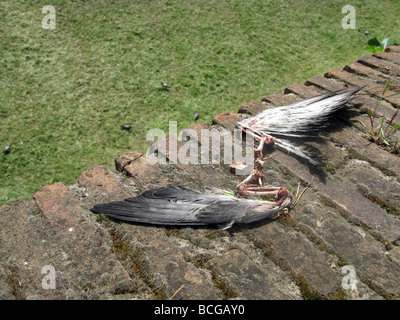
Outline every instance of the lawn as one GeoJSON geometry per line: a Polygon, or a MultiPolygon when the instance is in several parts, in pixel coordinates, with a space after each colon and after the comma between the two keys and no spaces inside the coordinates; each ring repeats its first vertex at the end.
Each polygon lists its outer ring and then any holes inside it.
{"type": "Polygon", "coordinates": [[[19,198],[26,199],[43,186],[60,181],[67,185],[75,183],[81,172],[89,167],[102,164],[113,170],[113,159],[127,151],[146,151],[149,142],[145,140],[147,130],[158,128],[167,131],[169,121],[177,121],[180,130],[194,123],[194,112],[200,111],[200,121],[210,123],[213,116],[225,111],[236,111],[244,103],[260,99],[264,96],[295,83],[301,83],[311,76],[320,75],[332,68],[342,68],[346,64],[370,53],[364,49],[369,38],[376,36],[380,39],[391,37],[400,40],[400,5],[398,0],[318,1],[285,0],[263,1],[194,1],[190,0],[168,1],[100,0],[74,1],[28,1],[2,0],[0,6],[0,150],[11,144],[11,152],[6,155],[0,154],[0,204],[19,198]],[[56,8],[56,29],[42,29],[42,7],[49,4],[56,8]],[[349,4],[356,8],[356,29],[342,29],[342,7],[349,4]],[[120,129],[122,124],[129,124],[133,127],[128,131],[120,129]],[[170,85],[172,89],[166,90],[161,87],[161,81],[170,85]]]}

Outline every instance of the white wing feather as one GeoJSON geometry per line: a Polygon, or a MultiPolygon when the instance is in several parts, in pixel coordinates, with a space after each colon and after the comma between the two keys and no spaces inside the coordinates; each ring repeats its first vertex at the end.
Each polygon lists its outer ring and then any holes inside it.
{"type": "Polygon", "coordinates": [[[333,113],[341,108],[355,96],[353,95],[364,87],[354,89],[346,89],[333,92],[297,102],[289,105],[267,109],[257,115],[238,122],[237,126],[242,129],[248,130],[261,137],[264,133],[275,138],[276,145],[288,151],[296,154],[306,159],[315,165],[320,163],[312,158],[313,154],[310,153],[305,146],[300,146],[286,139],[292,137],[308,137],[312,132],[323,128],[327,120],[333,113]]]}

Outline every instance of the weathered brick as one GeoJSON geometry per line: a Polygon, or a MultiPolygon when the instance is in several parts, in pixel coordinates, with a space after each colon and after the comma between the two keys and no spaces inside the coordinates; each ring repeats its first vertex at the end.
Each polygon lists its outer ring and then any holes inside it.
{"type": "Polygon", "coordinates": [[[104,241],[104,230],[100,227],[96,226],[87,216],[88,212],[81,207],[80,204],[71,192],[62,183],[57,183],[50,186],[46,186],[34,194],[33,197],[43,214],[51,223],[54,233],[54,241],[61,247],[65,254],[64,256],[55,268],[61,273],[72,272],[73,278],[67,279],[70,286],[78,296],[85,295],[85,292],[95,288],[99,289],[106,284],[105,289],[108,287],[107,292],[113,288],[121,281],[129,281],[130,277],[111,251],[110,245],[104,241]],[[101,276],[106,273],[110,279],[105,284],[101,276]],[[92,284],[88,287],[84,288],[88,283],[92,284]]]}
{"type": "Polygon", "coordinates": [[[238,116],[238,115],[231,112],[224,112],[216,116],[212,119],[212,123],[220,125],[227,129],[232,130],[234,130],[236,126],[236,123],[242,119],[238,116]]]}
{"type": "MultiPolygon", "coordinates": [[[[306,231],[316,238],[314,241],[328,250],[332,250],[339,259],[330,261],[331,266],[340,271],[344,265],[350,265],[354,267],[358,280],[361,278],[365,283],[371,282],[382,289],[389,295],[399,296],[400,291],[396,279],[400,273],[400,267],[389,260],[385,250],[382,250],[383,245],[367,234],[361,227],[350,224],[334,209],[322,205],[323,199],[311,191],[307,191],[292,213],[292,217],[301,226],[307,226],[311,231],[306,231]],[[392,277],[387,277],[387,274],[397,275],[392,277]]],[[[358,298],[363,298],[374,299],[381,298],[360,281],[357,285],[358,298]]]]}
{"type": "Polygon", "coordinates": [[[159,140],[152,146],[153,151],[157,151],[157,155],[168,161],[164,164],[151,164],[147,163],[146,156],[139,157],[124,167],[124,171],[134,178],[143,185],[148,185],[148,187],[154,187],[165,186],[169,184],[184,184],[195,189],[200,190],[207,186],[212,185],[217,188],[232,189],[238,182],[236,177],[227,173],[223,173],[221,169],[226,168],[231,162],[224,164],[225,152],[229,153],[231,158],[227,157],[228,161],[233,160],[234,154],[233,148],[225,148],[231,145],[228,141],[232,142],[232,132],[217,126],[198,125],[194,127],[200,135],[200,141],[189,142],[176,140],[175,137],[169,136],[164,139],[159,140]],[[211,130],[208,135],[211,139],[201,138],[201,129],[211,130]],[[176,152],[171,152],[170,143],[176,143],[176,152]],[[188,150],[191,148],[187,143],[194,144],[195,148],[188,150]],[[218,135],[221,139],[215,139],[218,135]],[[174,159],[172,166],[171,159],[174,159]]]}
{"type": "Polygon", "coordinates": [[[392,45],[394,46],[391,46],[385,49],[385,52],[389,52],[400,53],[400,46],[392,45]]]}
{"type": "Polygon", "coordinates": [[[286,88],[284,92],[286,93],[284,94],[288,94],[292,93],[297,95],[303,98],[304,99],[311,98],[317,96],[321,94],[322,93],[308,86],[301,84],[295,84],[286,88]]]}
{"type": "Polygon", "coordinates": [[[114,160],[116,170],[123,172],[125,167],[133,161],[134,161],[143,156],[144,156],[144,154],[139,152],[126,152],[121,156],[119,157],[114,160]]]}
{"type": "Polygon", "coordinates": [[[354,86],[358,86],[360,87],[369,84],[367,80],[359,78],[352,74],[344,70],[340,69],[333,69],[325,73],[325,77],[337,79],[354,86]]]}
{"type": "Polygon", "coordinates": [[[289,94],[285,94],[278,92],[274,93],[273,93],[263,98],[262,97],[262,101],[268,102],[276,106],[277,106],[287,105],[298,101],[300,100],[293,95],[289,94]]]}
{"type": "Polygon", "coordinates": [[[263,261],[262,265],[257,264],[250,259],[246,254],[236,249],[234,249],[212,259],[208,263],[213,272],[218,274],[218,281],[222,283],[231,290],[231,294],[240,299],[261,299],[266,300],[277,299],[281,300],[286,299],[302,299],[301,295],[295,284],[269,261],[263,261]],[[291,291],[287,290],[288,287],[294,288],[291,291]]]}
{"type": "Polygon", "coordinates": [[[52,185],[44,187],[34,194],[33,193],[33,198],[52,225],[59,226],[63,226],[66,230],[76,224],[78,218],[83,214],[82,210],[68,210],[69,205],[69,201],[72,197],[68,194],[68,189],[65,185],[59,182],[52,185]],[[54,201],[54,195],[57,194],[59,198],[59,201],[54,201]],[[66,199],[63,203],[61,199],[66,199]]]}
{"type": "Polygon", "coordinates": [[[105,166],[96,166],[98,167],[93,167],[86,170],[81,174],[78,180],[78,183],[83,186],[90,189],[94,194],[98,195],[100,191],[106,194],[106,198],[102,198],[104,202],[111,201],[119,201],[134,195],[126,188],[118,188],[123,184],[108,172],[105,166]]]}
{"type": "Polygon", "coordinates": [[[213,185],[220,188],[233,189],[238,182],[238,178],[231,174],[227,173],[229,169],[229,165],[238,160],[235,157],[237,150],[242,150],[242,154],[250,155],[252,160],[254,155],[251,145],[247,145],[240,137],[234,138],[238,132],[234,133],[217,125],[209,127],[207,132],[203,132],[203,134],[198,141],[198,165],[182,164],[178,165],[188,176],[196,186],[202,185],[201,190],[204,186],[213,185]]]}
{"type": "Polygon", "coordinates": [[[369,201],[355,190],[343,184],[340,180],[333,176],[328,176],[322,181],[317,177],[310,173],[310,171],[298,163],[298,161],[284,153],[278,152],[273,160],[278,161],[303,180],[311,185],[322,194],[328,198],[341,208],[350,214],[359,221],[373,230],[383,239],[388,239],[392,242],[400,236],[400,221],[387,214],[387,212],[369,201]]]}
{"type": "Polygon", "coordinates": [[[306,81],[305,84],[307,86],[313,86],[329,91],[334,91],[344,89],[347,87],[340,83],[339,83],[333,79],[329,79],[325,77],[318,76],[314,76],[306,81]]]}
{"type": "Polygon", "coordinates": [[[391,83],[389,87],[392,90],[399,90],[400,82],[397,80],[387,76],[384,74],[376,70],[357,62],[353,62],[345,66],[344,70],[355,74],[364,76],[369,77],[374,81],[381,84],[385,85],[387,81],[391,80],[391,83]]]}
{"type": "Polygon", "coordinates": [[[347,71],[351,73],[354,73],[358,75],[366,76],[372,78],[372,80],[376,80],[380,78],[387,79],[382,73],[374,69],[368,67],[364,65],[357,62],[351,62],[345,66],[343,70],[347,71]]]}
{"type": "Polygon", "coordinates": [[[397,77],[400,76],[400,67],[394,64],[381,59],[379,59],[373,56],[364,56],[358,60],[358,62],[363,64],[372,68],[378,69],[380,71],[385,74],[389,74],[397,77]]]}
{"type": "MultiPolygon", "coordinates": [[[[351,85],[360,87],[366,85],[368,85],[364,90],[369,93],[378,97],[382,96],[384,85],[372,84],[365,79],[360,78],[353,74],[343,70],[339,69],[332,69],[324,75],[329,78],[335,78],[347,83],[351,85]]],[[[383,97],[383,99],[389,102],[396,107],[400,107],[400,98],[396,92],[389,90],[388,89],[383,97]]]]}
{"type": "MultiPolygon", "coordinates": [[[[210,273],[194,266],[192,263],[186,261],[184,254],[188,247],[181,247],[181,243],[172,236],[167,236],[165,229],[151,226],[144,227],[136,224],[121,224],[117,230],[129,243],[127,250],[127,254],[133,257],[130,263],[134,265],[131,272],[135,275],[135,272],[149,284],[156,293],[159,298],[167,299],[172,297],[175,292],[177,292],[174,299],[178,300],[183,299],[217,299],[219,298],[216,288],[212,285],[212,281],[210,273]],[[179,292],[176,291],[181,288],[179,292]]],[[[172,229],[171,234],[175,231],[172,229]]]]}
{"type": "Polygon", "coordinates": [[[239,108],[238,113],[244,113],[248,114],[253,115],[257,114],[272,106],[264,101],[260,102],[253,102],[247,103],[243,105],[239,108]]]}
{"type": "MultiPolygon", "coordinates": [[[[386,101],[381,101],[377,107],[377,100],[367,96],[363,95],[364,96],[358,96],[351,101],[350,104],[359,107],[360,112],[366,113],[368,108],[371,112],[375,112],[379,116],[375,121],[378,122],[380,121],[379,117],[383,117],[388,121],[390,121],[394,115],[396,117],[393,119],[394,123],[400,122],[400,114],[395,112],[398,109],[393,108],[390,104],[385,102],[386,101]]],[[[361,130],[364,132],[371,126],[369,122],[365,130],[361,130]]]]}
{"type": "MultiPolygon", "coordinates": [[[[198,123],[186,129],[193,134],[197,146],[206,145],[208,157],[213,146],[200,138],[202,129],[215,129],[215,137],[225,127],[232,140],[231,132],[237,121],[276,105],[285,105],[329,91],[368,84],[367,88],[349,103],[349,107],[337,114],[335,130],[323,129],[320,142],[308,141],[311,146],[318,148],[326,163],[333,165],[334,172],[323,168],[306,167],[291,155],[279,150],[264,172],[266,181],[277,186],[296,186],[299,180],[312,186],[292,212],[293,216],[269,223],[262,222],[248,226],[235,226],[232,233],[204,228],[160,228],[135,224],[119,224],[109,219],[95,220],[93,214],[88,211],[89,205],[121,199],[137,193],[136,186],[148,189],[170,184],[183,184],[200,191],[207,186],[233,190],[240,179],[230,174],[227,165],[218,163],[197,165],[180,163],[164,165],[149,163],[144,154],[129,152],[115,160],[117,172],[109,172],[102,166],[90,168],[81,174],[77,185],[66,187],[61,183],[48,186],[35,193],[29,209],[19,201],[0,207],[1,242],[0,251],[0,298],[39,294],[40,298],[46,297],[110,298],[110,292],[119,292],[123,286],[130,293],[132,280],[138,281],[142,287],[134,294],[125,297],[144,298],[140,292],[144,289],[150,298],[168,298],[181,287],[175,299],[208,299],[229,298],[221,294],[222,285],[226,284],[238,298],[271,299],[297,299],[301,290],[303,298],[335,297],[337,293],[342,294],[342,278],[338,264],[348,263],[356,268],[358,283],[354,298],[377,299],[384,297],[398,298],[399,255],[396,245],[388,243],[399,240],[400,221],[396,213],[399,206],[397,191],[400,174],[399,157],[366,140],[359,122],[368,123],[368,117],[355,109],[373,109],[381,94],[387,74],[397,78],[400,74],[399,47],[390,47],[386,51],[362,58],[356,63],[349,63],[344,70],[335,69],[328,72],[325,77],[312,77],[304,84],[295,84],[285,88],[285,94],[278,92],[265,97],[261,103],[251,102],[240,107],[238,114],[227,112],[213,118],[214,126],[198,123]],[[33,269],[49,261],[57,268],[60,291],[48,293],[33,284],[37,277],[31,275],[33,269]],[[3,280],[11,269],[21,284],[19,288],[3,280]],[[26,256],[32,263],[21,268],[26,256]],[[30,215],[29,210],[38,211],[30,215]]],[[[389,119],[399,105],[396,78],[384,97],[377,113],[389,119]]],[[[177,160],[169,144],[173,137],[155,142],[151,148],[166,156],[167,160],[177,160]],[[161,147],[163,142],[167,142],[165,150],[161,147]]],[[[177,142],[177,151],[186,149],[188,140],[177,142]]],[[[224,155],[226,145],[222,144],[216,147],[224,155]]],[[[345,297],[353,297],[346,290],[345,297]]]]}
{"type": "MultiPolygon", "coordinates": [[[[326,78],[318,76],[315,76],[306,81],[306,86],[314,87],[325,90],[330,91],[345,89],[346,87],[339,84],[333,79],[326,78]]],[[[349,103],[349,105],[353,105],[360,109],[361,111],[366,112],[366,109],[375,110],[378,100],[376,99],[361,93],[356,96],[349,103]]],[[[382,101],[377,109],[377,115],[385,117],[388,122],[397,111],[388,103],[382,101]]],[[[400,122],[400,116],[399,114],[394,118],[395,123],[400,122]]]]}
{"type": "Polygon", "coordinates": [[[203,134],[209,135],[208,134],[212,128],[210,125],[203,123],[199,122],[197,123],[192,125],[184,129],[182,133],[182,140],[184,141],[193,140],[191,139],[197,140],[198,143],[201,143],[201,139],[203,134]]]}
{"type": "Polygon", "coordinates": [[[42,287],[41,280],[41,272],[43,267],[47,265],[55,265],[61,254],[61,248],[57,249],[52,243],[54,243],[53,231],[48,228],[48,221],[41,215],[39,210],[32,200],[28,204],[19,199],[0,206],[0,222],[1,226],[0,239],[1,243],[0,252],[0,283],[2,294],[2,299],[25,299],[31,296],[35,296],[41,299],[65,299],[64,293],[67,291],[68,287],[63,281],[57,281],[57,290],[46,290],[42,287]],[[29,206],[36,208],[30,212],[29,206]]]}
{"type": "Polygon", "coordinates": [[[388,52],[376,52],[372,55],[380,59],[389,60],[387,61],[393,62],[397,64],[400,64],[400,56],[396,55],[396,53],[388,52]]]}
{"type": "Polygon", "coordinates": [[[387,176],[380,171],[373,167],[369,162],[353,159],[350,161],[336,172],[344,180],[355,189],[359,191],[362,195],[380,206],[393,216],[400,215],[400,199],[399,195],[400,187],[396,177],[387,176]]]}
{"type": "MultiPolygon", "coordinates": [[[[385,117],[386,121],[391,121],[393,116],[395,116],[394,120],[393,118],[394,123],[400,122],[400,114],[396,114],[396,110],[389,104],[384,101],[381,101],[378,108],[376,108],[378,100],[364,95],[358,95],[350,101],[348,104],[354,106],[358,109],[364,113],[366,113],[368,109],[372,111],[376,110],[377,117],[376,120],[378,122],[380,121],[379,117],[385,117]]],[[[366,126],[359,129],[364,132],[366,127],[368,128],[370,124],[370,120],[365,116],[359,114],[353,110],[351,113],[344,113],[345,120],[342,115],[343,111],[342,112],[340,118],[347,122],[349,120],[357,126],[360,121],[366,126]]],[[[322,157],[327,159],[332,158],[335,153],[331,151],[336,150],[333,145],[328,144],[324,148],[322,144],[316,147],[322,151],[322,157]]],[[[314,89],[310,89],[312,90],[307,94],[302,91],[301,87],[297,86],[290,90],[292,94],[293,93],[301,95],[302,93],[304,98],[312,97],[314,92],[318,92],[314,89]]],[[[307,88],[314,88],[313,82],[309,82],[307,88]]],[[[319,78],[314,82],[320,83],[319,78]]],[[[322,79],[329,80],[329,79],[322,78],[322,79]]],[[[329,84],[326,85],[329,87],[329,84]]]]}
{"type": "MultiPolygon", "coordinates": [[[[271,223],[262,225],[248,233],[249,238],[262,250],[266,253],[268,257],[285,270],[289,271],[296,279],[304,278],[303,286],[307,286],[309,292],[317,291],[318,295],[326,297],[336,292],[340,288],[341,278],[338,273],[330,267],[328,262],[333,258],[329,253],[319,250],[305,235],[279,223],[271,223]]],[[[303,297],[309,299],[311,297],[303,297]]]]}
{"type": "Polygon", "coordinates": [[[400,177],[400,168],[398,164],[399,161],[397,156],[384,150],[376,144],[364,138],[360,132],[345,127],[338,131],[330,133],[330,138],[335,142],[339,143],[347,148],[352,157],[362,160],[366,160],[386,174],[400,177]]]}
{"type": "MultiPolygon", "coordinates": [[[[210,142],[208,138],[212,131],[213,127],[207,124],[201,123],[197,123],[184,129],[182,134],[182,138],[185,142],[190,141],[190,143],[198,143],[194,146],[197,147],[197,155],[195,164],[199,164],[204,162],[204,159],[210,160],[211,158],[210,149],[208,148],[210,142]],[[208,143],[208,145],[202,145],[202,141],[204,143],[208,143]]],[[[219,132],[217,128],[213,129],[219,132]]]]}
{"type": "Polygon", "coordinates": [[[151,184],[150,183],[166,185],[168,184],[168,180],[162,176],[162,169],[160,164],[150,164],[148,160],[146,155],[139,153],[125,153],[122,157],[115,159],[116,167],[121,169],[121,171],[131,177],[136,178],[134,179],[143,185],[151,184]]]}
{"type": "Polygon", "coordinates": [[[165,156],[169,163],[176,164],[178,163],[178,153],[180,148],[182,147],[183,143],[176,138],[178,137],[172,136],[167,136],[166,138],[158,140],[151,145],[150,149],[158,152],[158,156],[163,155],[161,156],[165,156]]]}
{"type": "MultiPolygon", "coordinates": [[[[165,229],[152,226],[143,227],[137,224],[129,224],[113,225],[105,224],[107,229],[111,233],[114,240],[117,252],[122,255],[122,263],[131,277],[141,281],[151,287],[150,297],[153,295],[158,298],[170,298],[183,284],[184,286],[175,297],[175,299],[196,299],[203,298],[214,299],[218,298],[215,288],[211,284],[211,276],[194,267],[191,263],[185,261],[183,253],[179,243],[174,242],[171,238],[166,235],[165,229]]],[[[127,188],[122,184],[113,176],[107,177],[104,173],[103,176],[110,183],[106,184],[96,185],[99,177],[94,177],[86,174],[85,185],[88,189],[90,194],[94,193],[94,187],[99,195],[106,195],[111,184],[114,188],[114,193],[123,195],[127,188]],[[114,182],[110,181],[114,178],[114,182]]],[[[114,200],[122,200],[120,196],[114,200]]],[[[103,197],[101,202],[104,202],[106,196],[103,197]]]]}

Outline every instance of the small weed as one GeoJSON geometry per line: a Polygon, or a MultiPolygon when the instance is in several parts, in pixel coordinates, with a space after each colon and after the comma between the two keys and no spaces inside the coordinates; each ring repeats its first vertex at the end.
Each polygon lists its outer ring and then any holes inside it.
{"type": "Polygon", "coordinates": [[[324,300],[327,298],[325,298],[317,291],[310,286],[304,276],[295,274],[294,272],[291,272],[291,275],[295,283],[299,288],[304,299],[305,300],[324,300]]]}
{"type": "Polygon", "coordinates": [[[369,139],[370,140],[386,147],[390,152],[395,153],[399,151],[399,139],[397,135],[393,142],[390,141],[391,136],[400,128],[400,123],[395,123],[394,120],[398,113],[398,109],[390,119],[389,123],[385,124],[385,116],[383,115],[381,120],[377,123],[377,112],[383,99],[383,97],[387,89],[390,85],[392,81],[390,80],[386,82],[383,90],[382,95],[378,100],[375,106],[374,110],[367,109],[367,113],[370,121],[370,125],[368,128],[363,124],[366,129],[366,133],[369,139]]]}
{"type": "Polygon", "coordinates": [[[399,45],[391,38],[386,38],[381,42],[375,37],[371,39],[370,39],[367,44],[369,44],[363,49],[373,52],[381,52],[385,50],[388,47],[392,45],[399,45]]]}
{"type": "Polygon", "coordinates": [[[336,165],[332,163],[327,163],[326,165],[326,169],[329,173],[334,174],[336,171],[336,165]]]}
{"type": "Polygon", "coordinates": [[[222,295],[222,300],[227,300],[232,299],[237,297],[238,295],[229,285],[222,277],[221,275],[217,273],[211,265],[208,265],[210,272],[211,270],[211,275],[213,283],[214,283],[214,287],[220,290],[222,295]]]}
{"type": "Polygon", "coordinates": [[[18,269],[15,265],[11,265],[5,264],[4,269],[6,276],[6,281],[7,285],[11,288],[11,292],[14,297],[18,300],[23,300],[26,298],[22,291],[22,286],[19,274],[18,269]]]}

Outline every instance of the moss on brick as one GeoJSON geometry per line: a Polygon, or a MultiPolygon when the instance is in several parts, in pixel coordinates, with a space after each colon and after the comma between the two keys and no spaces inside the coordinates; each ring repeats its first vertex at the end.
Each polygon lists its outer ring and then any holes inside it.
{"type": "Polygon", "coordinates": [[[146,259],[143,253],[140,249],[132,247],[129,241],[123,239],[123,235],[115,228],[111,228],[109,232],[112,242],[112,249],[115,254],[128,265],[128,272],[135,275],[139,278],[143,280],[146,285],[148,285],[157,299],[167,299],[166,291],[163,285],[161,286],[154,282],[153,275],[149,268],[147,264],[146,259]]]}

